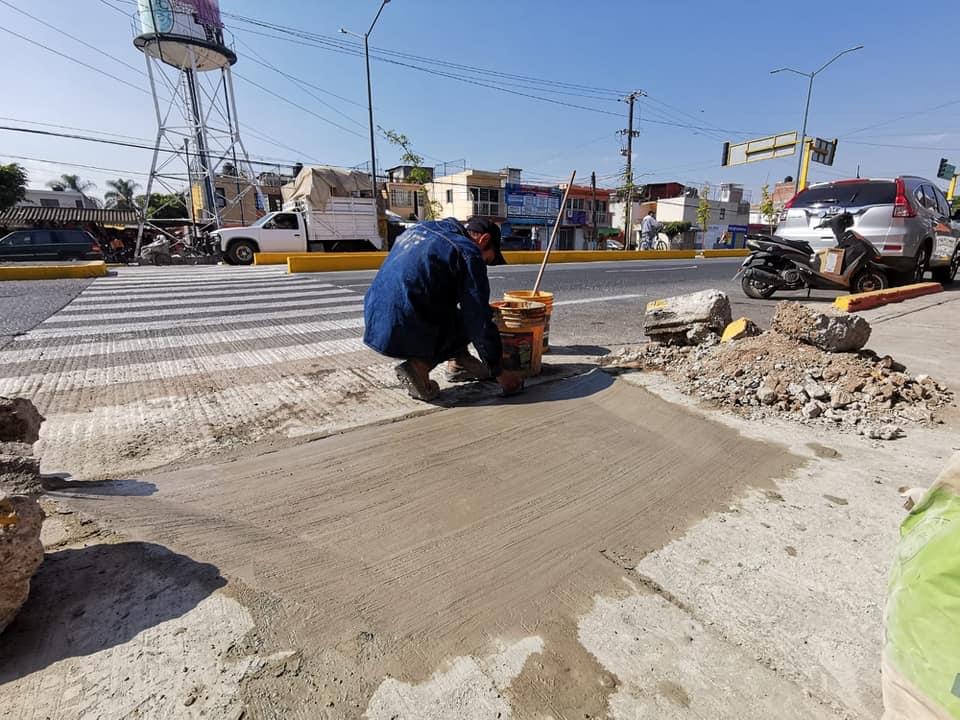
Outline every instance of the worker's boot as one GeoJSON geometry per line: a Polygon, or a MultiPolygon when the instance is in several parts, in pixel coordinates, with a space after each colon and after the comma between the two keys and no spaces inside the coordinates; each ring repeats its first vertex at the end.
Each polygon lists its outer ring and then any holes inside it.
{"type": "Polygon", "coordinates": [[[414,399],[428,402],[434,400],[438,395],[440,390],[438,384],[429,378],[430,365],[422,360],[410,359],[396,366],[395,370],[398,379],[402,385],[414,399]]]}
{"type": "Polygon", "coordinates": [[[472,356],[469,352],[465,350],[447,363],[445,374],[446,379],[450,382],[466,382],[471,381],[486,380],[490,378],[490,371],[486,364],[480,360],[472,356]]]}

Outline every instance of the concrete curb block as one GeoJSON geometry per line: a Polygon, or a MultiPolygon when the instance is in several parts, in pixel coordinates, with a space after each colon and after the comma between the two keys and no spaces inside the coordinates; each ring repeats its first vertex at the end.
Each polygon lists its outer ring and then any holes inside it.
{"type": "Polygon", "coordinates": [[[712,250],[703,250],[701,255],[705,258],[738,257],[745,257],[751,254],[751,251],[747,249],[714,249],[712,250]]]}
{"type": "MultiPolygon", "coordinates": [[[[287,264],[290,273],[378,269],[386,256],[386,252],[332,253],[256,253],[254,265],[287,264]]],[[[552,251],[550,258],[550,264],[592,262],[665,260],[674,259],[696,259],[697,250],[674,250],[667,251],[552,251]]],[[[504,251],[504,256],[510,265],[540,264],[544,254],[539,251],[504,251]]],[[[748,251],[732,250],[712,250],[705,253],[704,257],[734,257],[746,255],[748,251]]]]}
{"type": "Polygon", "coordinates": [[[834,307],[839,310],[847,312],[852,312],[874,308],[916,297],[942,292],[943,288],[940,283],[932,282],[925,282],[890,289],[837,297],[834,302],[834,307]]]}
{"type": "Polygon", "coordinates": [[[12,266],[0,265],[0,281],[9,280],[34,280],[92,278],[107,276],[107,265],[102,261],[91,261],[67,265],[34,265],[12,266]]]}

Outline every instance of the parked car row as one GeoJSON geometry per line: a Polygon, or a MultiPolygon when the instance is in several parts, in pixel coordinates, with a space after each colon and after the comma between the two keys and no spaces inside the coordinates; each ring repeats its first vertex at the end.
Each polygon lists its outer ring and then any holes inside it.
{"type": "Polygon", "coordinates": [[[0,239],[0,260],[15,261],[97,260],[102,260],[104,256],[99,242],[88,232],[80,230],[59,229],[55,230],[43,229],[13,231],[0,239]]]}

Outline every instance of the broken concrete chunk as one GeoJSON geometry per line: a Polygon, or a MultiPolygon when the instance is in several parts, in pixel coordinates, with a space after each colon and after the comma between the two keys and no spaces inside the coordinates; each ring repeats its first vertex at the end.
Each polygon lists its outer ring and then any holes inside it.
{"type": "Polygon", "coordinates": [[[851,393],[841,389],[837,389],[830,395],[830,404],[832,408],[837,409],[845,408],[854,403],[855,399],[851,393]]]}
{"type": "Polygon", "coordinates": [[[764,405],[772,405],[776,403],[779,398],[776,389],[767,385],[761,385],[756,394],[759,401],[764,405]]]}
{"type": "Polygon", "coordinates": [[[44,514],[36,500],[23,496],[8,496],[0,492],[0,567],[2,571],[2,581],[0,585],[0,633],[11,622],[28,597],[31,578],[42,561],[44,552],[40,537],[40,532],[44,514]]]}
{"type": "Polygon", "coordinates": [[[684,345],[695,344],[712,339],[713,334],[719,336],[731,321],[730,301],[726,294],[717,290],[707,290],[651,302],[647,306],[644,321],[644,331],[653,341],[668,344],[684,345]]]}
{"type": "Polygon", "coordinates": [[[771,325],[771,329],[787,336],[815,346],[827,352],[853,352],[863,348],[870,336],[871,330],[869,323],[860,316],[853,314],[842,314],[821,311],[796,302],[786,301],[778,303],[771,325]]]}
{"type": "Polygon", "coordinates": [[[822,385],[811,380],[804,385],[804,390],[810,398],[818,400],[824,400],[829,398],[830,394],[822,385]]]}
{"type": "Polygon", "coordinates": [[[8,454],[0,454],[0,491],[12,495],[40,495],[43,491],[40,479],[39,458],[8,454]]]}
{"type": "Polygon", "coordinates": [[[753,337],[761,334],[760,328],[751,320],[745,316],[733,321],[727,325],[723,332],[721,340],[725,342],[735,341],[747,337],[753,337]]]}
{"type": "Polygon", "coordinates": [[[823,412],[819,404],[815,401],[811,401],[802,407],[802,415],[808,419],[818,418],[823,412]]]}
{"type": "Polygon", "coordinates": [[[0,442],[5,443],[11,442],[31,445],[39,439],[39,430],[44,419],[30,400],[21,397],[11,398],[0,396],[0,442]]]}

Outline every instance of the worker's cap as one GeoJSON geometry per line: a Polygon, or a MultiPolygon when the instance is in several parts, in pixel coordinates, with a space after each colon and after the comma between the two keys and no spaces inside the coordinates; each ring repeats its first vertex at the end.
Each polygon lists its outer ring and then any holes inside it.
{"type": "Polygon", "coordinates": [[[495,260],[493,265],[503,265],[507,264],[501,252],[501,232],[499,226],[491,220],[478,217],[474,217],[467,221],[465,228],[468,232],[472,232],[480,234],[488,234],[495,253],[495,260]]]}

